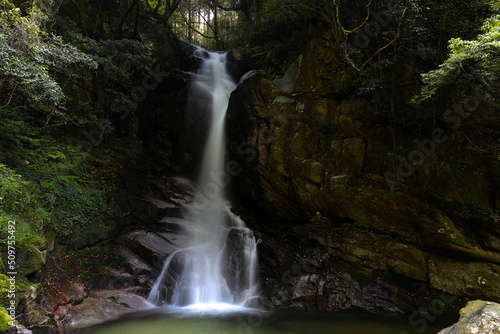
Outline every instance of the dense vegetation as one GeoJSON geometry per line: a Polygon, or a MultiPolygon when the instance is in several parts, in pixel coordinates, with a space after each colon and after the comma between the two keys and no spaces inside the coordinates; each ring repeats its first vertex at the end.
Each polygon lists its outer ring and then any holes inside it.
{"type": "MultiPolygon", "coordinates": [[[[111,141],[117,134],[111,120],[114,116],[110,107],[121,91],[126,92],[134,87],[132,66],[142,63],[148,63],[150,51],[139,41],[127,39],[94,40],[77,29],[65,29],[65,18],[56,14],[55,4],[47,2],[15,3],[3,0],[0,4],[0,225],[2,261],[0,271],[6,272],[9,229],[9,222],[15,221],[17,278],[16,286],[22,294],[32,281],[39,281],[38,271],[45,262],[51,249],[79,249],[96,243],[116,234],[112,220],[118,213],[114,198],[117,164],[113,157],[119,156],[118,150],[102,155],[101,150],[109,150],[111,146],[99,146],[104,139],[111,141]],[[104,86],[108,90],[103,94],[97,94],[104,86]]],[[[8,286],[7,276],[1,276],[2,306],[6,306],[8,286]]]]}
{"type": "MultiPolygon", "coordinates": [[[[140,112],[141,98],[133,95],[134,88],[142,87],[144,78],[159,63],[163,70],[174,68],[177,64],[164,64],[165,54],[176,53],[171,48],[172,32],[183,40],[215,49],[234,50],[247,68],[265,68],[269,73],[283,74],[312,37],[326,38],[336,43],[335,54],[339,63],[345,63],[345,72],[356,76],[355,91],[347,93],[366,97],[379,104],[380,114],[373,115],[383,126],[398,129],[434,124],[436,101],[477,96],[493,109],[499,100],[500,68],[500,0],[443,1],[431,0],[358,0],[354,1],[332,0],[136,0],[114,1],[0,0],[0,251],[5,254],[9,221],[16,221],[18,250],[34,248],[23,255],[27,261],[38,261],[35,268],[42,266],[48,250],[74,250],[108,242],[107,237],[101,238],[90,232],[114,228],[109,221],[120,214],[115,198],[117,174],[116,161],[126,158],[128,152],[107,154],[110,147],[123,145],[132,137],[135,145],[140,143],[134,125],[140,112]],[[397,109],[398,97],[391,88],[400,72],[406,80],[421,83],[422,91],[414,91],[412,105],[397,109]],[[127,106],[126,116],[117,113],[116,100],[127,106]]],[[[158,149],[157,143],[148,147],[157,164],[170,166],[174,163],[170,152],[158,149]]],[[[498,123],[485,122],[482,132],[499,134],[498,123]]],[[[22,286],[36,280],[33,270],[18,282],[22,286]]],[[[480,147],[489,153],[498,151],[498,147],[480,147]]],[[[4,266],[0,261],[0,271],[4,272],[4,266]]]]}

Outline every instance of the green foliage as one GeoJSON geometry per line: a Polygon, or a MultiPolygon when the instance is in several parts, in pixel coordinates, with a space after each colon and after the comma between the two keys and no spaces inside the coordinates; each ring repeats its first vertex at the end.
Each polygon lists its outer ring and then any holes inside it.
{"type": "MultiPolygon", "coordinates": [[[[0,306],[0,332],[2,331],[6,331],[11,327],[10,324],[11,319],[10,318],[7,311],[4,307],[0,306]]],[[[5,305],[7,304],[3,304],[1,305],[5,305]]],[[[0,292],[1,294],[1,290],[0,292]]]]}
{"type": "Polygon", "coordinates": [[[16,245],[24,245],[31,244],[40,245],[46,242],[41,233],[43,218],[46,218],[40,205],[39,200],[40,193],[38,187],[32,182],[26,180],[4,165],[0,164],[0,251],[6,251],[9,233],[9,221],[15,221],[15,239],[16,245]]]}
{"type": "MultiPolygon", "coordinates": [[[[219,49],[229,49],[243,45],[266,42],[275,39],[282,41],[291,36],[296,32],[306,30],[312,21],[323,14],[327,8],[331,9],[331,2],[323,0],[287,0],[283,1],[273,0],[191,0],[189,1],[182,1],[170,19],[174,32],[182,39],[205,47],[219,49]]],[[[144,1],[145,5],[151,8],[157,0],[153,1],[144,1]]],[[[280,45],[272,44],[276,47],[280,45]]]]}
{"type": "Polygon", "coordinates": [[[103,222],[108,208],[105,195],[103,192],[86,187],[79,184],[72,177],[60,177],[49,185],[50,191],[50,199],[48,199],[48,203],[52,209],[52,219],[57,223],[55,224],[56,234],[62,237],[68,237],[75,233],[80,233],[91,227],[91,224],[95,222],[103,222]]]}
{"type": "Polygon", "coordinates": [[[264,0],[252,15],[252,20],[245,19],[240,15],[236,24],[231,27],[230,33],[231,37],[228,44],[230,48],[239,48],[244,45],[243,50],[249,53],[244,57],[251,68],[264,68],[271,73],[283,74],[292,61],[296,59],[310,40],[311,34],[315,30],[314,26],[323,24],[324,14],[323,9],[326,13],[331,6],[331,2],[320,0],[310,0],[306,1],[290,0],[284,1],[264,0]]]}
{"type": "Polygon", "coordinates": [[[46,18],[42,12],[34,5],[30,8],[26,16],[21,15],[20,9],[15,7],[9,0],[0,0],[0,57],[2,61],[0,65],[0,91],[3,97],[0,101],[4,106],[11,105],[29,107],[43,112],[47,115],[63,115],[65,96],[54,77],[54,73],[68,74],[72,70],[79,66],[88,66],[96,69],[96,63],[87,55],[83,53],[73,46],[64,43],[60,37],[43,31],[40,26],[46,18]]]}
{"type": "Polygon", "coordinates": [[[149,11],[151,15],[158,17],[165,21],[166,23],[169,19],[183,1],[184,0],[142,0],[142,2],[149,11]]]}
{"type": "MultiPolygon", "coordinates": [[[[10,57],[7,62],[0,65],[0,90],[4,89],[7,94],[1,94],[0,104],[5,104],[0,110],[0,233],[4,241],[10,220],[16,220],[16,242],[22,245],[34,244],[42,250],[55,233],[56,241],[73,246],[71,240],[79,240],[78,248],[86,244],[88,230],[94,232],[103,226],[110,202],[106,188],[100,191],[102,179],[98,174],[90,175],[86,167],[87,155],[75,149],[74,126],[88,125],[98,121],[94,113],[78,114],[73,107],[71,113],[63,114],[66,97],[56,80],[65,75],[68,79],[79,77],[77,69],[82,69],[81,73],[90,73],[85,67],[100,65],[105,77],[120,85],[132,85],[129,75],[131,68],[142,66],[150,60],[143,44],[128,40],[98,42],[74,33],[67,33],[79,47],[87,49],[92,56],[86,55],[73,46],[62,42],[61,38],[45,33],[40,27],[42,19],[33,15],[23,16],[8,2],[1,0],[4,10],[0,14],[0,36],[4,39],[0,47],[10,57]],[[50,119],[57,115],[63,115],[63,123],[70,120],[70,124],[59,127],[46,127],[50,119]],[[9,20],[10,27],[19,32],[16,36],[2,24],[9,20]],[[31,75],[40,79],[39,83],[25,79],[31,75]],[[45,118],[40,116],[40,111],[44,111],[45,118]]],[[[6,243],[0,243],[0,251],[5,249],[6,243]]],[[[33,7],[29,11],[42,14],[33,7]]]]}
{"type": "Polygon", "coordinates": [[[270,39],[283,41],[299,32],[305,32],[310,28],[311,22],[324,19],[331,16],[332,6],[331,2],[327,1],[322,1],[308,0],[304,1],[292,0],[281,1],[273,0],[266,0],[262,2],[262,7],[258,12],[255,22],[256,29],[253,27],[251,36],[268,41],[270,39]]]}
{"type": "Polygon", "coordinates": [[[281,1],[275,0],[267,0],[263,2],[262,9],[258,12],[257,24],[262,34],[268,35],[272,34],[276,36],[288,35],[292,31],[297,31],[303,29],[313,18],[324,15],[328,15],[328,10],[332,8],[329,2],[309,0],[304,1],[290,0],[281,1]]]}
{"type": "Polygon", "coordinates": [[[500,64],[498,60],[500,56],[500,15],[498,14],[486,20],[483,26],[483,33],[478,35],[476,39],[472,40],[464,40],[460,38],[451,39],[449,42],[450,53],[445,62],[440,65],[438,69],[422,74],[423,89],[413,100],[416,104],[428,99],[439,93],[450,89],[466,91],[470,92],[475,91],[479,91],[491,100],[498,99],[498,92],[494,92],[493,88],[499,84],[498,77],[500,74],[500,64]]]}
{"type": "Polygon", "coordinates": [[[18,216],[28,220],[40,218],[36,213],[38,206],[37,200],[39,196],[38,190],[35,184],[29,181],[24,180],[21,175],[15,174],[15,172],[0,163],[0,214],[8,213],[9,214],[18,216]]]}
{"type": "MultiPolygon", "coordinates": [[[[77,239],[101,224],[105,224],[105,220],[110,207],[107,191],[95,189],[94,177],[86,172],[85,165],[85,158],[75,149],[70,146],[64,147],[46,139],[39,141],[51,146],[41,145],[25,152],[24,156],[30,160],[29,165],[18,166],[18,172],[23,173],[23,177],[4,165],[0,165],[0,210],[2,215],[0,219],[0,234],[3,240],[7,241],[8,220],[16,220],[16,244],[31,244],[38,245],[45,242],[44,235],[49,234],[54,231],[58,242],[68,243],[71,238],[77,239]],[[37,182],[27,180],[26,177],[37,182]]],[[[0,246],[0,250],[4,250],[6,243],[2,242],[0,246]]]]}
{"type": "Polygon", "coordinates": [[[57,241],[67,243],[69,237],[78,238],[86,233],[92,224],[104,224],[109,204],[106,190],[99,190],[103,181],[98,173],[90,174],[86,166],[87,156],[69,144],[73,140],[71,136],[40,129],[30,124],[17,113],[0,113],[0,140],[0,161],[8,161],[15,169],[0,163],[0,210],[4,216],[0,220],[1,229],[0,234],[6,235],[8,220],[16,220],[18,226],[16,230],[18,242],[22,244],[39,244],[45,241],[44,236],[55,233],[57,241]]]}
{"type": "Polygon", "coordinates": [[[468,1],[456,0],[449,1],[427,0],[419,0],[417,1],[411,1],[411,5],[408,8],[408,12],[402,23],[400,39],[398,38],[397,52],[400,57],[411,57],[418,60],[423,65],[430,67],[434,67],[446,58],[448,52],[446,48],[446,42],[452,38],[473,38],[479,31],[484,18],[484,14],[488,8],[487,0],[472,0],[468,1]]]}
{"type": "Polygon", "coordinates": [[[62,241],[75,234],[84,233],[92,222],[103,222],[108,206],[106,198],[106,192],[94,189],[94,179],[97,175],[90,175],[85,167],[86,159],[77,149],[71,146],[61,144],[47,138],[40,140],[40,145],[26,152],[26,156],[31,164],[20,167],[19,170],[32,179],[37,180],[40,185],[41,194],[40,198],[43,209],[57,236],[62,237],[58,240],[62,241]]]}
{"type": "MultiPolygon", "coordinates": [[[[66,95],[78,97],[73,101],[68,101],[67,106],[73,111],[69,116],[72,123],[76,125],[95,128],[101,128],[106,127],[106,133],[115,130],[109,121],[115,117],[112,113],[111,107],[116,99],[121,100],[127,95],[129,100],[134,100],[130,95],[135,86],[143,87],[143,79],[148,75],[145,68],[148,64],[153,65],[151,45],[130,39],[108,40],[96,40],[77,32],[69,30],[64,33],[64,39],[74,45],[87,54],[98,64],[99,77],[91,77],[90,71],[72,74],[81,84],[66,85],[65,89],[66,95]],[[82,90],[88,93],[82,95],[82,90]]],[[[130,112],[135,113],[135,106],[130,106],[130,112]]]]}
{"type": "Polygon", "coordinates": [[[357,77],[356,82],[358,86],[357,89],[357,94],[360,95],[368,94],[379,89],[384,88],[384,83],[383,79],[379,74],[390,70],[391,66],[393,66],[393,63],[390,59],[384,58],[378,61],[369,63],[366,67],[362,69],[357,77]]]}
{"type": "MultiPolygon", "coordinates": [[[[5,252],[8,244],[9,228],[9,221],[15,221],[15,241],[18,248],[19,249],[29,244],[33,244],[38,247],[46,246],[46,240],[42,234],[42,229],[43,225],[40,220],[34,222],[33,224],[31,220],[25,220],[19,216],[7,215],[0,216],[0,234],[1,238],[0,243],[0,251],[5,252]]],[[[22,204],[17,206],[22,207],[22,204]]]]}
{"type": "MultiPolygon", "coordinates": [[[[10,289],[11,284],[10,283],[7,276],[3,274],[0,274],[0,305],[9,305],[10,300],[8,296],[10,289]]],[[[15,286],[17,291],[20,288],[17,284],[15,286]]],[[[0,318],[0,324],[2,320],[0,318]]]]}
{"type": "Polygon", "coordinates": [[[129,39],[111,40],[105,40],[97,41],[80,33],[72,31],[68,31],[64,35],[65,39],[93,58],[98,65],[100,76],[104,79],[106,84],[114,84],[119,83],[123,85],[132,84],[130,76],[131,72],[131,68],[136,68],[141,67],[146,63],[151,63],[150,50],[142,43],[138,41],[129,39]]]}

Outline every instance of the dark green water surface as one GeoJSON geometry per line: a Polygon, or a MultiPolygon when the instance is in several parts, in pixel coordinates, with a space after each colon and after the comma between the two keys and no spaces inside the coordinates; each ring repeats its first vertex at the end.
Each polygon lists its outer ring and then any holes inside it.
{"type": "Polygon", "coordinates": [[[453,323],[458,319],[445,316],[420,315],[411,317],[407,315],[392,316],[343,313],[324,313],[305,311],[285,311],[242,313],[230,313],[214,315],[192,314],[186,314],[164,309],[157,308],[124,316],[120,319],[83,330],[78,330],[73,333],[98,334],[434,334],[453,323]]]}

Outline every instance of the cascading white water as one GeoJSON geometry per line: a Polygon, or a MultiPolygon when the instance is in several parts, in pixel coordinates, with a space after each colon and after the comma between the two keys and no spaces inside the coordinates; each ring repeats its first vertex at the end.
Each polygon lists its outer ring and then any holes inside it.
{"type": "Polygon", "coordinates": [[[211,123],[203,159],[197,194],[187,217],[190,222],[189,231],[189,246],[174,253],[166,260],[161,274],[151,292],[148,301],[154,304],[158,303],[160,286],[173,258],[179,254],[183,254],[183,270],[178,277],[170,304],[190,309],[216,311],[244,307],[245,303],[258,295],[256,276],[257,257],[256,242],[252,232],[239,217],[233,214],[225,197],[225,188],[229,182],[229,175],[225,170],[225,154],[224,121],[230,95],[236,85],[226,70],[226,55],[198,49],[198,54],[203,60],[202,68],[195,78],[192,89],[195,95],[207,97],[205,102],[211,115],[211,123]]]}

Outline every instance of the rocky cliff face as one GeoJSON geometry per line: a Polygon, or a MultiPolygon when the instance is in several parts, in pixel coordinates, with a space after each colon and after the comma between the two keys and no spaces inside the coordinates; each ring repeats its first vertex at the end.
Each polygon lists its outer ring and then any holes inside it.
{"type": "Polygon", "coordinates": [[[423,287],[420,297],[440,291],[456,296],[500,301],[500,220],[494,210],[498,204],[498,172],[494,172],[494,150],[471,153],[473,147],[498,147],[494,138],[485,134],[469,143],[472,129],[479,126],[492,113],[482,106],[456,130],[439,121],[431,125],[423,119],[421,128],[398,126],[379,115],[391,115],[381,98],[391,95],[393,114],[415,112],[407,104],[417,87],[403,74],[394,79],[393,90],[366,96],[357,96],[354,85],[356,74],[340,61],[335,43],[316,37],[282,77],[274,78],[257,71],[245,75],[231,98],[227,119],[232,164],[239,167],[234,183],[235,192],[241,203],[260,212],[266,223],[256,220],[254,228],[263,232],[267,241],[263,267],[269,287],[268,292],[279,289],[280,295],[271,296],[275,303],[319,308],[328,310],[351,308],[397,310],[414,308],[425,301],[410,292],[417,286],[423,287]],[[292,264],[300,268],[282,275],[292,264]],[[279,238],[281,247],[272,246],[279,238]]]}

